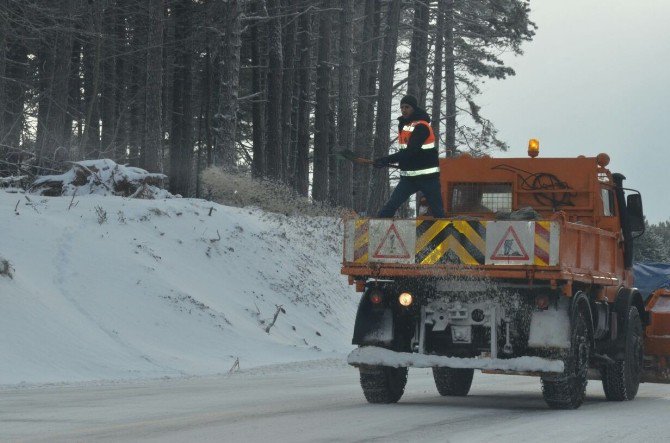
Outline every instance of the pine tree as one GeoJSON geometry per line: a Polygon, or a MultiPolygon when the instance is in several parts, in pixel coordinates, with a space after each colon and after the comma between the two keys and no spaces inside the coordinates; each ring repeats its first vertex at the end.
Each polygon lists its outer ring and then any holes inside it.
{"type": "Polygon", "coordinates": [[[267,124],[267,133],[265,149],[267,177],[274,180],[281,180],[283,155],[281,118],[282,112],[282,100],[283,58],[281,32],[281,21],[279,17],[279,7],[278,0],[267,0],[268,13],[270,14],[268,25],[268,70],[267,89],[268,93],[267,124]]]}
{"type": "Polygon", "coordinates": [[[652,225],[645,221],[645,230],[644,234],[634,240],[633,255],[634,253],[634,261],[641,262],[666,262],[670,261],[670,243],[665,241],[664,235],[668,235],[668,232],[662,226],[652,225]]]}
{"type": "Polygon", "coordinates": [[[170,162],[170,193],[189,196],[191,182],[193,151],[193,139],[192,134],[193,130],[191,97],[192,93],[192,55],[190,45],[191,40],[193,4],[190,0],[176,0],[173,11],[175,24],[175,41],[181,43],[176,46],[175,57],[174,79],[172,87],[174,96],[171,131],[170,162]]]}
{"type": "Polygon", "coordinates": [[[309,187],[309,154],[310,132],[310,116],[312,105],[310,100],[312,88],[311,75],[311,14],[305,13],[299,17],[298,48],[299,57],[298,68],[298,87],[299,93],[298,110],[297,133],[296,156],[295,160],[294,189],[302,196],[307,196],[309,187]]]}
{"type": "Polygon", "coordinates": [[[225,167],[232,168],[236,166],[237,121],[240,67],[241,34],[240,5],[237,0],[232,0],[224,4],[216,1],[215,15],[218,19],[219,33],[218,41],[220,45],[217,60],[217,70],[221,73],[218,97],[218,109],[217,116],[218,124],[217,139],[219,163],[225,167]]]}
{"type": "MultiPolygon", "coordinates": [[[[332,12],[320,12],[318,54],[316,80],[316,103],[315,116],[312,196],[315,201],[326,202],[328,198],[329,158],[329,138],[330,126],[329,122],[330,106],[330,86],[331,80],[330,57],[332,34],[332,12]]],[[[323,5],[325,9],[329,9],[332,0],[324,0],[323,5]]]]}
{"type": "MultiPolygon", "coordinates": [[[[390,140],[389,124],[391,120],[391,98],[398,41],[398,27],[402,5],[402,0],[391,0],[388,4],[385,27],[382,56],[379,71],[379,90],[377,104],[377,111],[373,149],[373,158],[388,155],[390,140]]],[[[389,183],[388,172],[386,168],[373,170],[370,187],[374,191],[368,194],[367,214],[376,214],[388,197],[388,187],[389,183]]]]}
{"type": "Polygon", "coordinates": [[[534,35],[535,25],[529,18],[530,9],[528,0],[447,0],[445,39],[445,73],[447,106],[446,111],[447,118],[446,139],[448,153],[454,153],[457,142],[464,145],[475,154],[490,148],[506,149],[506,144],[498,139],[492,122],[482,116],[480,109],[474,99],[479,93],[478,83],[481,78],[503,79],[514,74],[514,70],[504,64],[499,55],[507,50],[521,55],[521,44],[532,39],[534,35]],[[476,125],[474,128],[463,123],[457,127],[456,116],[459,112],[468,115],[476,125]],[[462,92],[462,97],[456,97],[456,82],[462,92]],[[467,107],[458,106],[457,100],[466,102],[467,107]]]}
{"type": "Polygon", "coordinates": [[[148,26],[148,45],[146,61],[145,112],[144,142],[142,146],[141,157],[141,167],[151,172],[162,172],[161,146],[163,137],[162,122],[162,86],[163,76],[162,61],[164,9],[164,0],[151,0],[148,5],[148,15],[150,22],[148,26]]]}
{"type": "Polygon", "coordinates": [[[428,0],[414,0],[414,13],[409,64],[408,71],[407,93],[416,97],[420,106],[425,108],[426,94],[426,84],[428,52],[429,12],[429,7],[428,0]]]}
{"type": "MultiPolygon", "coordinates": [[[[339,74],[338,113],[337,123],[338,133],[338,150],[352,150],[353,146],[353,66],[353,26],[354,4],[353,0],[341,0],[340,31],[340,58],[339,74]]],[[[344,207],[353,207],[352,163],[347,161],[339,161],[339,177],[340,181],[337,187],[338,195],[337,204],[344,207]]]]}
{"type": "MultiPolygon", "coordinates": [[[[360,65],[357,109],[354,142],[354,151],[358,157],[368,158],[372,157],[372,144],[375,118],[374,112],[376,93],[378,59],[380,46],[381,20],[381,0],[366,0],[365,9],[365,16],[361,35],[358,61],[360,65]]],[[[353,164],[353,181],[354,209],[358,212],[366,211],[369,193],[370,169],[368,165],[353,164]]]]}

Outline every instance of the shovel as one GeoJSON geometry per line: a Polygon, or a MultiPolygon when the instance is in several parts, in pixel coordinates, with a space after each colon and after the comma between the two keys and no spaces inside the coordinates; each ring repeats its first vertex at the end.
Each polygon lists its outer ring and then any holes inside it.
{"type": "MultiPolygon", "coordinates": [[[[370,159],[357,156],[353,151],[349,150],[341,150],[336,152],[336,155],[341,158],[360,164],[373,165],[374,161],[370,159]]],[[[389,167],[393,167],[397,168],[397,165],[388,165],[389,167]]]]}

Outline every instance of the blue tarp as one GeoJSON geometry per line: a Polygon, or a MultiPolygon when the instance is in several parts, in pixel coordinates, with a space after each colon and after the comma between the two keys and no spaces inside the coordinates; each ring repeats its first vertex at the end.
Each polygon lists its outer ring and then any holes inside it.
{"type": "Polygon", "coordinates": [[[670,264],[664,263],[634,263],[634,269],[635,285],[639,290],[645,301],[645,302],[653,291],[659,288],[670,288],[670,264]]]}

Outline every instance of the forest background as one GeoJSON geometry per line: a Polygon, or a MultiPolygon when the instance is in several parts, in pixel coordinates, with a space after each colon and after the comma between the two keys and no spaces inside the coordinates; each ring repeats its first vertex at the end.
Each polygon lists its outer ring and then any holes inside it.
{"type": "MultiPolygon", "coordinates": [[[[482,82],[509,78],[515,71],[502,60],[506,53],[521,55],[523,44],[533,39],[536,29],[528,0],[119,0],[0,0],[0,175],[29,181],[40,175],[61,173],[75,160],[105,158],[166,175],[170,193],[206,198],[210,191],[202,179],[204,169],[214,168],[275,183],[289,192],[321,204],[349,208],[365,214],[376,213],[390,193],[389,172],[349,163],[336,154],[349,149],[366,158],[386,156],[394,143],[395,107],[403,94],[413,94],[430,113],[440,152],[446,157],[462,152],[478,155],[508,148],[478,104],[482,82]]],[[[637,248],[638,259],[656,261],[670,260],[670,221],[651,225],[637,248]]]]}

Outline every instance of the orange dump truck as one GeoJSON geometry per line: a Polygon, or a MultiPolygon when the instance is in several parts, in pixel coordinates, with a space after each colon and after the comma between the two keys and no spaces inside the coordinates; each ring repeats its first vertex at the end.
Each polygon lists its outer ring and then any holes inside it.
{"type": "Polygon", "coordinates": [[[632,268],[633,238],[644,230],[641,194],[623,187],[624,176],[608,171],[609,157],[537,158],[536,144],[529,145],[529,158],[499,158],[462,156],[440,160],[442,196],[448,218],[436,219],[425,215],[412,219],[347,218],[345,224],[342,272],[362,295],[354,328],[353,343],[359,346],[347,357],[350,364],[359,367],[362,390],[370,403],[397,403],[404,391],[408,367],[431,367],[437,388],[441,395],[467,395],[476,368],[485,372],[533,375],[541,377],[543,397],[552,408],[571,409],[582,405],[588,379],[601,379],[607,400],[633,400],[642,381],[670,382],[665,367],[670,350],[670,309],[653,312],[653,306],[670,306],[670,291],[648,306],[634,284],[632,268]]]}

